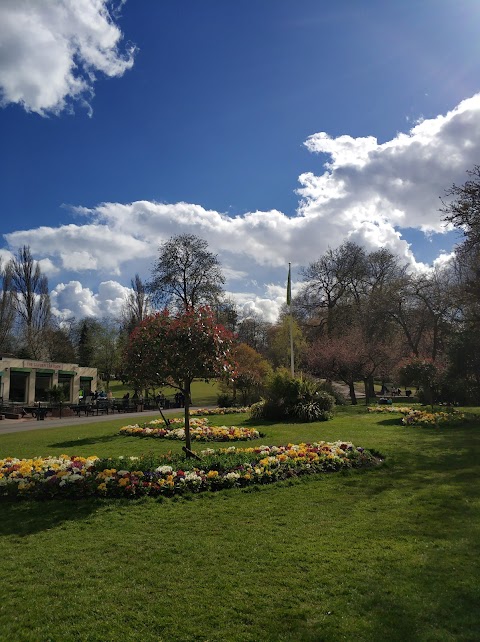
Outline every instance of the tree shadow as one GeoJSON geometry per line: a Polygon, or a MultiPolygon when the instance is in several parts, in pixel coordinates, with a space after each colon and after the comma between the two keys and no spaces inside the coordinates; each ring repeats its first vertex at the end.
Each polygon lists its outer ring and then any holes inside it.
{"type": "Polygon", "coordinates": [[[20,501],[12,503],[7,501],[2,502],[1,506],[2,512],[2,518],[0,522],[0,536],[16,535],[22,537],[48,530],[54,529],[66,521],[80,521],[86,519],[102,505],[101,500],[92,498],[80,500],[60,500],[56,499],[41,501],[20,501]]]}
{"type": "Polygon", "coordinates": [[[48,447],[53,447],[66,448],[82,446],[87,445],[92,445],[102,443],[108,443],[114,440],[119,438],[119,435],[113,434],[115,435],[108,435],[96,437],[89,437],[81,439],[76,439],[60,442],[53,443],[48,445],[48,447]]]}
{"type": "Polygon", "coordinates": [[[378,426],[379,425],[384,425],[388,426],[397,425],[395,426],[401,425],[401,417],[395,417],[397,418],[393,418],[383,419],[381,420],[376,422],[378,426]]]}
{"type": "Polygon", "coordinates": [[[278,425],[280,421],[284,426],[294,425],[292,426],[302,423],[297,421],[283,419],[281,420],[275,419],[277,420],[269,420],[263,419],[247,418],[241,422],[240,421],[241,425],[259,427],[257,428],[268,427],[274,425],[278,425]]]}

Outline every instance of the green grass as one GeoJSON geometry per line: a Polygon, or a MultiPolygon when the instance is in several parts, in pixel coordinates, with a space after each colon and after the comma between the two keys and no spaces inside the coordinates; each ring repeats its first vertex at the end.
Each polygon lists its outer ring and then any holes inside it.
{"type": "MultiPolygon", "coordinates": [[[[0,639],[12,641],[105,641],[116,640],[247,641],[318,640],[403,641],[474,641],[480,629],[478,566],[480,542],[479,497],[480,425],[470,424],[463,428],[404,428],[395,416],[368,415],[362,406],[341,408],[333,422],[300,425],[256,424],[267,434],[262,443],[344,439],[385,453],[388,463],[381,469],[330,475],[242,490],[230,490],[174,500],[124,500],[1,504],[2,581],[0,591],[0,639]]],[[[180,443],[115,436],[116,430],[126,419],[0,436],[0,455],[32,456],[58,453],[112,455],[180,450],[180,443]]],[[[211,422],[243,425],[247,416],[210,417],[211,422]]]]}
{"type": "MultiPolygon", "coordinates": [[[[207,382],[199,380],[195,380],[192,384],[192,401],[194,405],[206,406],[207,405],[216,405],[219,392],[219,388],[216,381],[207,382]]],[[[122,398],[125,393],[129,392],[132,398],[134,390],[130,385],[122,384],[121,380],[112,380],[109,388],[114,398],[122,398]]],[[[163,387],[163,392],[167,398],[171,399],[178,390],[168,387],[163,387]]]]}

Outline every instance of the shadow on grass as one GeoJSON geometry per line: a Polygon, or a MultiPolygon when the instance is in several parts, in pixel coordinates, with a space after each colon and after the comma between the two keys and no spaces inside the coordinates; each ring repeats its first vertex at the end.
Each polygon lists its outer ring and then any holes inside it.
{"type": "MultiPolygon", "coordinates": [[[[268,421],[270,420],[260,419],[248,418],[239,423],[246,426],[253,426],[261,428],[262,427],[268,427],[274,425],[278,425],[279,421],[275,420],[268,421]]],[[[285,424],[289,423],[282,420],[282,424],[285,423],[285,424]]]]}
{"type": "Polygon", "coordinates": [[[48,447],[56,448],[57,447],[62,448],[79,447],[77,446],[92,445],[102,443],[108,443],[115,440],[119,438],[124,439],[124,437],[123,437],[116,434],[112,435],[107,435],[95,437],[89,437],[81,439],[80,438],[66,441],[53,443],[48,445],[48,447]]]}
{"type": "Polygon", "coordinates": [[[397,417],[395,418],[382,419],[382,420],[376,422],[376,425],[383,425],[390,426],[394,425],[399,426],[397,425],[402,425],[402,421],[401,417],[397,417]]]}
{"type": "Polygon", "coordinates": [[[40,502],[35,501],[1,502],[2,519],[0,521],[0,536],[16,535],[21,537],[56,528],[66,521],[80,521],[86,519],[102,506],[102,502],[96,499],[75,501],[55,500],[40,502]]]}

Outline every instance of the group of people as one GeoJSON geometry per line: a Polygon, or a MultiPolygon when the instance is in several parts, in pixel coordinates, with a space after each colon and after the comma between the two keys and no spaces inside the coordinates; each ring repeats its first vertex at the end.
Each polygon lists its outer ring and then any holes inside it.
{"type": "Polygon", "coordinates": [[[106,393],[102,390],[98,391],[95,391],[92,396],[92,400],[95,401],[105,399],[110,399],[112,398],[112,394],[109,390],[108,394],[106,393]]]}
{"type": "MultiPolygon", "coordinates": [[[[398,387],[392,387],[390,391],[385,384],[382,384],[382,387],[380,393],[381,395],[390,394],[393,396],[400,396],[401,394],[401,389],[398,387]]],[[[410,397],[412,393],[412,391],[407,389],[405,389],[405,396],[410,397]]]]}
{"type": "Polygon", "coordinates": [[[176,406],[179,407],[184,407],[185,405],[185,397],[183,393],[179,392],[177,392],[174,396],[176,406]]]}

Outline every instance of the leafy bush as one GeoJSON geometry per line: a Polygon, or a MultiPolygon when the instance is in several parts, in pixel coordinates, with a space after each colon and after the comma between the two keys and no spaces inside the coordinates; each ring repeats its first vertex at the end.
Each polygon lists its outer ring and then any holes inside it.
{"type": "Polygon", "coordinates": [[[345,395],[341,391],[338,387],[334,386],[331,382],[323,381],[324,382],[319,382],[318,386],[318,390],[326,392],[334,398],[336,405],[347,405],[347,399],[345,395]]]}
{"type": "Polygon", "coordinates": [[[268,378],[265,399],[251,406],[251,416],[255,419],[265,419],[272,420],[291,419],[303,422],[325,420],[331,418],[335,403],[334,397],[328,393],[319,389],[319,383],[309,378],[292,377],[287,369],[279,369],[268,378]]]}
{"type": "Polygon", "coordinates": [[[217,396],[217,404],[219,407],[226,408],[230,407],[234,404],[233,399],[229,394],[225,393],[222,393],[217,396]]]}
{"type": "MultiPolygon", "coordinates": [[[[333,417],[333,413],[322,409],[320,404],[316,402],[304,402],[295,405],[292,409],[292,417],[302,422],[325,421],[330,419],[333,417]]],[[[331,397],[331,398],[333,402],[333,397],[331,397]]]]}
{"type": "Polygon", "coordinates": [[[250,414],[251,418],[256,419],[261,419],[266,418],[264,412],[265,405],[265,401],[263,400],[258,402],[251,405],[250,408],[250,414]]]}

